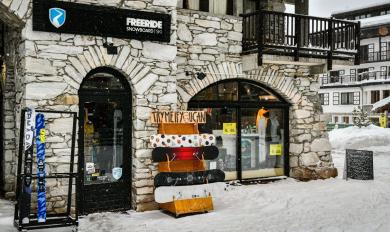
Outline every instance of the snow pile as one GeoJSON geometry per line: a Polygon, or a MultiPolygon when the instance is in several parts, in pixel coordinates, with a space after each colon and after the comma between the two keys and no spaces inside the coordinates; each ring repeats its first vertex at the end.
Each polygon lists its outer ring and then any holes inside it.
{"type": "Polygon", "coordinates": [[[390,15],[381,15],[383,16],[379,16],[362,19],[358,20],[361,22],[361,26],[362,28],[366,27],[370,27],[375,26],[382,25],[390,23],[390,15]]]}
{"type": "Polygon", "coordinates": [[[390,96],[388,97],[383,99],[377,102],[373,105],[373,107],[371,111],[375,111],[380,108],[388,104],[390,104],[390,96]]]}
{"type": "Polygon", "coordinates": [[[368,147],[372,147],[375,149],[379,149],[382,147],[390,147],[390,128],[381,128],[374,125],[369,126],[360,128],[356,127],[351,127],[340,129],[335,129],[329,132],[329,138],[331,143],[334,150],[357,149],[363,149],[368,147]]]}
{"type": "Polygon", "coordinates": [[[375,0],[377,1],[370,3],[365,2],[367,1],[354,1],[354,2],[353,6],[349,5],[348,4],[348,8],[341,10],[332,11],[332,15],[344,13],[359,10],[361,10],[373,7],[380,6],[384,4],[388,4],[389,2],[389,0],[375,0]]]}

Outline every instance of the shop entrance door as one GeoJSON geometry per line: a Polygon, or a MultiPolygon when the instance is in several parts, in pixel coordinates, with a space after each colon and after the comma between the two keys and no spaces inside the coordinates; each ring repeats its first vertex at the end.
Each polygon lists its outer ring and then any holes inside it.
{"type": "Polygon", "coordinates": [[[81,193],[79,205],[82,214],[104,211],[111,211],[126,210],[130,208],[131,182],[130,125],[131,116],[130,111],[130,91],[123,85],[121,77],[118,73],[113,72],[109,73],[105,72],[98,72],[90,76],[85,79],[79,92],[80,100],[79,106],[80,117],[79,124],[80,132],[79,149],[80,153],[79,160],[79,171],[82,177],[80,181],[80,185],[81,193]]]}

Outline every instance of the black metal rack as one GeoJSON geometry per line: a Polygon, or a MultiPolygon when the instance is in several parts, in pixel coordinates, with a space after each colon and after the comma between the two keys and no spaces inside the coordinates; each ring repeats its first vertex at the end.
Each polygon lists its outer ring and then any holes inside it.
{"type": "MultiPolygon", "coordinates": [[[[75,198],[75,211],[73,217],[71,212],[72,202],[72,195],[73,179],[75,179],[76,183],[79,177],[78,172],[74,173],[74,166],[76,134],[77,116],[76,112],[41,110],[34,110],[39,113],[60,114],[71,115],[73,119],[71,143],[71,150],[69,168],[69,173],[52,173],[46,176],[47,179],[68,179],[68,189],[66,213],[51,214],[47,214],[46,222],[38,222],[36,214],[30,214],[28,223],[22,223],[22,219],[19,215],[19,208],[22,185],[25,175],[22,171],[23,155],[24,129],[25,130],[24,122],[26,109],[22,109],[21,114],[18,157],[17,176],[17,183],[16,196],[17,202],[15,206],[14,217],[14,226],[20,231],[25,230],[40,229],[60,227],[75,226],[76,230],[78,225],[78,189],[76,185],[75,198]]],[[[37,179],[37,174],[32,175],[32,180],[37,179]]]]}

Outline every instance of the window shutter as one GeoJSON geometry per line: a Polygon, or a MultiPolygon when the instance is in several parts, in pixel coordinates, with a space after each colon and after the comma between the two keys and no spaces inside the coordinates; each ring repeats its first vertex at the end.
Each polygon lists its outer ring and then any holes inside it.
{"type": "Polygon", "coordinates": [[[353,100],[354,104],[355,105],[360,105],[360,92],[354,92],[354,102],[353,100]]]}
{"type": "Polygon", "coordinates": [[[339,93],[338,92],[334,92],[333,95],[333,105],[339,105],[339,93]]]}
{"type": "Polygon", "coordinates": [[[324,105],[329,105],[329,93],[324,93],[324,105]]]}

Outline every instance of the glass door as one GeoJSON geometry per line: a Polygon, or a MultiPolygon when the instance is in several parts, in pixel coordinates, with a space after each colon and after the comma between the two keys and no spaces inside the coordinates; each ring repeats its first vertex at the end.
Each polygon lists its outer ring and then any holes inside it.
{"type": "Polygon", "coordinates": [[[206,124],[199,124],[199,129],[200,133],[209,133],[213,134],[216,138],[216,145],[219,150],[219,157],[215,160],[207,160],[206,162],[208,169],[219,169],[225,171],[225,180],[233,180],[237,179],[237,167],[236,163],[237,155],[237,112],[235,108],[225,107],[220,108],[210,108],[196,109],[199,110],[205,110],[207,113],[206,124]]]}
{"type": "Polygon", "coordinates": [[[84,163],[85,161],[84,177],[85,185],[119,182],[123,177],[123,108],[120,101],[102,102],[91,101],[84,103],[84,163]]]}
{"type": "Polygon", "coordinates": [[[241,158],[242,178],[244,179],[264,177],[279,176],[284,175],[284,130],[283,109],[269,109],[262,107],[258,108],[241,108],[241,158]]]}
{"type": "Polygon", "coordinates": [[[82,183],[82,214],[110,210],[122,210],[130,208],[131,165],[130,144],[130,115],[129,102],[127,97],[115,96],[82,96],[80,99],[80,114],[81,150],[80,159],[81,172],[83,176],[82,183]]]}

